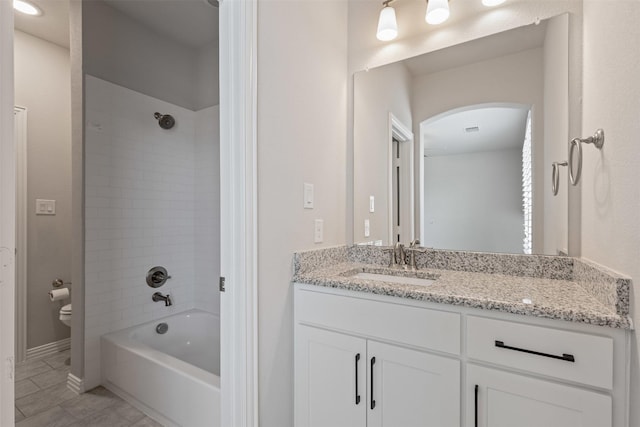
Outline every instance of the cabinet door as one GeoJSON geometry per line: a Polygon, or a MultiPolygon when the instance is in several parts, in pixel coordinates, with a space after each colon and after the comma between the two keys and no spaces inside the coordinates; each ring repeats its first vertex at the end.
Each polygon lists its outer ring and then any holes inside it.
{"type": "Polygon", "coordinates": [[[583,389],[532,378],[502,371],[469,364],[467,371],[467,386],[466,418],[468,427],[595,427],[610,427],[612,423],[612,404],[610,396],[583,389]]]}
{"type": "Polygon", "coordinates": [[[368,427],[439,427],[460,426],[460,362],[456,360],[385,344],[368,341],[368,395],[368,427]]]}
{"type": "Polygon", "coordinates": [[[296,325],[295,348],[295,427],[366,427],[366,340],[351,336],[302,325],[296,325]]]}

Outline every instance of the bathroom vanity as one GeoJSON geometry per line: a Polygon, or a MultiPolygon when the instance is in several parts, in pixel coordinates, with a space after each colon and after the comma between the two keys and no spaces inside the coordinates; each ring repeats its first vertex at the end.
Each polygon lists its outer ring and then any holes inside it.
{"type": "Polygon", "coordinates": [[[628,369],[630,320],[628,316],[628,279],[598,266],[573,258],[485,254],[432,250],[420,253],[417,272],[388,268],[388,255],[380,248],[352,246],[295,254],[295,426],[595,426],[628,426],[628,369]],[[404,285],[402,278],[425,280],[404,285]],[[399,279],[391,281],[385,275],[399,279]]]}

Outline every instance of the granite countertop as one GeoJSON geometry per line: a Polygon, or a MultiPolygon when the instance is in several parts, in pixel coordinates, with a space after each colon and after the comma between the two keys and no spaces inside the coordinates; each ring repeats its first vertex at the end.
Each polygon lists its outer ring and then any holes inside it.
{"type": "MultiPolygon", "coordinates": [[[[483,272],[483,263],[476,263],[475,271],[467,271],[458,263],[455,267],[442,262],[442,251],[438,254],[440,262],[436,263],[440,268],[429,268],[429,257],[427,253],[418,263],[419,270],[415,272],[388,268],[386,260],[389,256],[370,248],[365,250],[355,247],[342,247],[296,254],[294,282],[402,298],[505,312],[523,315],[556,319],[624,329],[633,329],[628,312],[628,295],[630,280],[591,263],[576,266],[576,259],[563,257],[543,257],[557,267],[554,271],[551,279],[545,269],[517,268],[518,264],[512,258],[507,261],[501,259],[502,255],[493,254],[491,272],[483,272]],[[377,280],[370,280],[353,277],[359,272],[386,274],[433,279],[433,283],[427,286],[394,283],[377,280]],[[362,256],[366,250],[372,257],[362,256]],[[509,262],[509,268],[504,267],[504,262],[509,262]],[[496,269],[507,273],[495,273],[496,269]]],[[[525,258],[523,264],[534,260],[525,258]]],[[[458,262],[461,254],[456,253],[458,262]]]]}

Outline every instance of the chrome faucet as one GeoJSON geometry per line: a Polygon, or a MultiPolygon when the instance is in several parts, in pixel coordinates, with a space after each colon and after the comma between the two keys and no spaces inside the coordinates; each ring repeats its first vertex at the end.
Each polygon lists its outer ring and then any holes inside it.
{"type": "Polygon", "coordinates": [[[168,294],[165,296],[160,293],[160,292],[156,292],[152,295],[152,299],[154,302],[163,301],[165,302],[165,306],[170,306],[172,305],[172,301],[170,295],[168,294]]]}
{"type": "Polygon", "coordinates": [[[411,241],[408,249],[407,249],[409,253],[409,261],[408,265],[409,269],[413,270],[417,270],[415,254],[416,254],[416,251],[420,251],[418,247],[420,243],[419,239],[414,239],[416,240],[411,241]]]}
{"type": "Polygon", "coordinates": [[[399,242],[397,242],[394,246],[394,254],[397,265],[401,268],[405,268],[407,264],[406,261],[406,255],[403,244],[399,242]]]}

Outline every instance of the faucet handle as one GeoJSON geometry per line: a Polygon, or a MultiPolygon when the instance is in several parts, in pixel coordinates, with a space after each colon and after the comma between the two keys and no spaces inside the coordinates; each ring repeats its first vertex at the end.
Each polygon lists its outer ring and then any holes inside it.
{"type": "Polygon", "coordinates": [[[388,252],[390,255],[390,260],[389,267],[392,268],[397,266],[396,254],[396,250],[395,247],[388,247],[383,249],[384,252],[388,252]]]}

